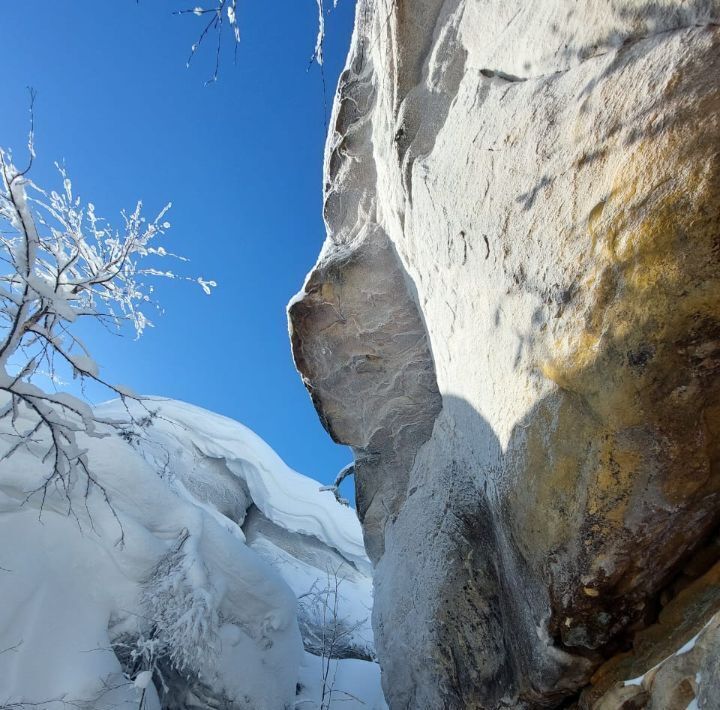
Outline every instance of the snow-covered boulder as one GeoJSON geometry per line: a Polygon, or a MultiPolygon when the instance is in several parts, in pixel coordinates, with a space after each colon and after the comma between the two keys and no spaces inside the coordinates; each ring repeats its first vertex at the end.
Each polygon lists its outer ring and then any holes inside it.
{"type": "MultiPolygon", "coordinates": [[[[78,478],[73,487],[43,486],[50,469],[42,457],[47,443],[36,437],[0,462],[0,704],[35,703],[52,709],[71,705],[90,708],[218,708],[260,710],[321,707],[323,693],[352,700],[342,706],[384,708],[368,618],[372,604],[370,570],[354,511],[338,504],[331,492],[320,492],[318,483],[289,469],[264,441],[238,423],[187,404],[154,398],[136,402],[113,402],[96,408],[97,417],[114,423],[102,428],[103,438],[80,436],[91,479],[78,478]]],[[[17,442],[15,430],[23,430],[22,416],[11,425],[6,417],[0,431],[1,446],[8,452],[17,442]]]]}

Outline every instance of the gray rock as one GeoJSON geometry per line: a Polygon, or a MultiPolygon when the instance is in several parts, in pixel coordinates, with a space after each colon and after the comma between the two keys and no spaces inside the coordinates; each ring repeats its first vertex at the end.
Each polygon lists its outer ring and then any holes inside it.
{"type": "Polygon", "coordinates": [[[657,616],[657,600],[674,574],[720,523],[720,287],[717,240],[720,205],[720,3],[716,2],[580,2],[561,0],[503,4],[494,0],[359,3],[351,54],[340,80],[326,152],[326,242],[317,264],[288,310],[296,364],[329,433],[356,450],[358,506],[375,575],[374,627],[387,698],[392,709],[554,707],[584,687],[597,667],[657,616]]]}

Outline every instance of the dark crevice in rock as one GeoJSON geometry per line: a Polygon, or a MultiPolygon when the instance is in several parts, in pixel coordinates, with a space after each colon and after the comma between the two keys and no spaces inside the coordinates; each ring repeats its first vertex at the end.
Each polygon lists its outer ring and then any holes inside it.
{"type": "MultiPolygon", "coordinates": [[[[702,578],[710,569],[720,561],[720,525],[714,525],[706,535],[699,535],[697,545],[691,549],[670,569],[654,594],[642,600],[643,609],[631,623],[599,650],[605,661],[618,654],[631,651],[638,633],[658,623],[663,609],[676,600],[680,594],[697,580],[702,578]]],[[[718,590],[717,606],[706,609],[705,613],[691,620],[696,627],[702,627],[720,607],[720,590],[718,590]]],[[[557,645],[563,645],[560,640],[557,645]]]]}
{"type": "Polygon", "coordinates": [[[508,82],[522,82],[528,79],[524,77],[521,77],[497,70],[493,70],[486,68],[484,68],[479,70],[482,75],[488,78],[498,78],[508,82]]]}

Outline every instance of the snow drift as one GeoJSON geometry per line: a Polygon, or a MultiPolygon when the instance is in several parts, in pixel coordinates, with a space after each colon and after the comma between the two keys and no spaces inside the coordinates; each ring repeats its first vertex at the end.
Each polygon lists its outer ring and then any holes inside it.
{"type": "MultiPolygon", "coordinates": [[[[92,477],[68,487],[43,487],[49,464],[41,459],[48,445],[35,437],[0,462],[0,661],[0,705],[36,703],[43,707],[132,708],[250,708],[254,710],[325,707],[342,698],[344,707],[384,708],[368,619],[372,600],[369,564],[364,554],[360,527],[353,511],[338,504],[330,492],[320,492],[318,483],[289,469],[264,441],[236,422],[183,403],[153,398],[137,402],[112,402],[96,408],[97,417],[113,423],[102,426],[102,439],[79,435],[92,477]]],[[[17,432],[28,428],[21,415],[0,431],[3,454],[17,445],[17,432]]]]}

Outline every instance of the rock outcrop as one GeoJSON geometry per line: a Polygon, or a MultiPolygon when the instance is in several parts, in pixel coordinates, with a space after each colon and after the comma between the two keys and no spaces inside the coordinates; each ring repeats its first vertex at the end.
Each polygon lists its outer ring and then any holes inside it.
{"type": "MultiPolygon", "coordinates": [[[[714,537],[720,518],[720,3],[715,0],[643,2],[448,0],[364,0],[359,3],[350,55],[338,88],[326,153],[325,217],[329,234],[317,264],[289,309],[293,351],[298,368],[330,435],[355,449],[358,510],[375,572],[374,624],[386,695],[392,709],[552,707],[575,700],[591,708],[617,683],[642,674],[661,661],[658,642],[642,632],[661,624],[663,607],[684,602],[683,589],[705,578],[718,558],[714,537]],[[634,676],[604,675],[604,669],[635,652],[634,676]]],[[[720,607],[719,585],[709,584],[702,603],[682,607],[676,649],[701,630],[720,607]]],[[[701,673],[691,697],[718,697],[716,660],[714,672],[701,673]]]]}

